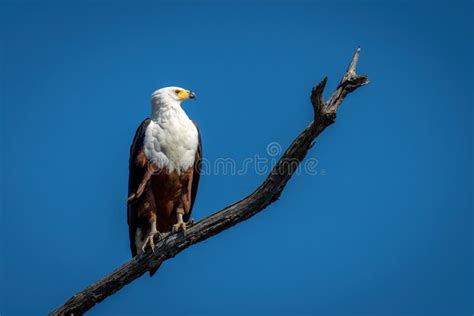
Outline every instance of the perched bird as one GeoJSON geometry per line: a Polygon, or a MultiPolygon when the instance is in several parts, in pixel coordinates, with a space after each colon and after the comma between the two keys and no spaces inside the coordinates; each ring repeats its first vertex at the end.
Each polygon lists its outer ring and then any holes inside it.
{"type": "Polygon", "coordinates": [[[132,257],[145,251],[148,245],[154,251],[154,236],[164,232],[186,230],[196,196],[200,175],[202,152],[200,135],[196,124],[191,121],[181,106],[182,102],[188,99],[195,99],[195,94],[191,91],[177,87],[167,87],[155,91],[151,97],[151,117],[144,120],[138,128],[130,148],[128,196],[127,208],[130,244],[132,257]]]}

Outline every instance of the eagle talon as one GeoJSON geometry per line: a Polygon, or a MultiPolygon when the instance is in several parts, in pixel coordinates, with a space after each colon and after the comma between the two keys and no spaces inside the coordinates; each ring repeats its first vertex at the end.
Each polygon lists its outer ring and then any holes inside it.
{"type": "Polygon", "coordinates": [[[143,253],[145,252],[146,248],[147,245],[149,244],[152,251],[155,253],[155,246],[154,239],[155,235],[158,235],[158,240],[162,240],[162,236],[160,232],[156,231],[154,232],[150,232],[145,239],[141,248],[143,253]]]}
{"type": "Polygon", "coordinates": [[[184,231],[182,232],[186,231],[187,227],[186,223],[181,221],[181,222],[176,223],[178,224],[173,225],[172,232],[173,234],[178,232],[180,231],[184,231]]]}

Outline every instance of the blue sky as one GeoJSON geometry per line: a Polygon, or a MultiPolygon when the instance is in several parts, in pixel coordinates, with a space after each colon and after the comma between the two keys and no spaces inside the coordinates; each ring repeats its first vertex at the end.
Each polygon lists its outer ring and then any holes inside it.
{"type": "MultiPolygon", "coordinates": [[[[175,3],[141,2],[137,4],[107,1],[64,4],[49,2],[0,2],[1,47],[0,54],[1,95],[1,254],[0,315],[39,315],[47,313],[72,295],[130,259],[125,203],[127,188],[129,146],[137,125],[149,114],[149,96],[154,89],[175,84],[196,91],[199,100],[183,104],[187,113],[201,126],[205,158],[214,161],[222,156],[239,162],[255,155],[265,155],[268,143],[277,142],[284,147],[310,122],[312,113],[308,98],[311,87],[328,74],[327,97],[339,80],[358,45],[363,48],[358,72],[369,74],[371,83],[348,97],[339,112],[337,122],[322,134],[308,157],[318,160],[318,175],[302,174],[291,179],[280,200],[252,219],[191,248],[165,263],[154,278],[142,277],[94,308],[89,315],[255,314],[388,315],[469,315],[474,312],[473,265],[472,144],[473,2],[358,1],[354,2],[291,2],[175,3]]],[[[251,192],[266,177],[251,171],[239,176],[212,174],[202,178],[193,217],[198,220],[251,192]]]]}

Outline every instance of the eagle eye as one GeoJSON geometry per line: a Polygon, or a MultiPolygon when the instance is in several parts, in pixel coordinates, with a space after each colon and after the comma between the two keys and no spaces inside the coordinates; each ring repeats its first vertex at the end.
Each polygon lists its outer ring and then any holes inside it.
{"type": "Polygon", "coordinates": [[[181,91],[178,89],[176,90],[175,91],[176,95],[177,94],[181,91]]]}

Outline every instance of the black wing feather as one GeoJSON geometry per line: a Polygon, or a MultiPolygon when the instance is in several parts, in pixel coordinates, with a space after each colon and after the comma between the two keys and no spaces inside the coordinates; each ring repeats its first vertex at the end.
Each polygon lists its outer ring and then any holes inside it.
{"type": "MultiPolygon", "coordinates": [[[[143,149],[143,146],[146,128],[151,120],[146,118],[140,125],[136,131],[133,141],[130,147],[129,166],[129,172],[128,195],[135,193],[139,186],[146,170],[146,167],[140,166],[136,164],[136,159],[139,154],[143,149]]],[[[127,221],[129,226],[129,230],[130,248],[133,256],[137,255],[137,250],[135,244],[135,233],[137,226],[137,215],[134,209],[133,205],[134,201],[133,201],[127,203],[127,221]]]]}
{"type": "Polygon", "coordinates": [[[199,182],[201,173],[202,163],[202,146],[200,130],[195,122],[193,122],[198,132],[198,150],[197,148],[194,164],[194,172],[191,190],[191,204],[189,212],[183,216],[183,220],[186,222],[190,220],[192,210],[196,199],[199,182]]]}

